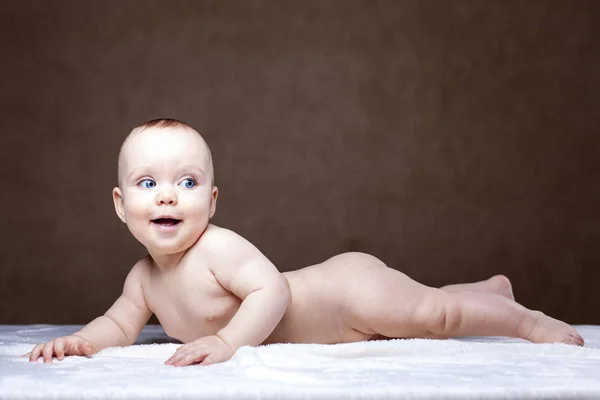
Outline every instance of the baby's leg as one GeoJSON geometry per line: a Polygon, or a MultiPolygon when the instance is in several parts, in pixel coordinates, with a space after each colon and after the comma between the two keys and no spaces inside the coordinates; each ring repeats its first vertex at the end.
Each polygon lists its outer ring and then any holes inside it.
{"type": "Polygon", "coordinates": [[[496,294],[479,292],[460,292],[456,293],[450,293],[436,300],[441,303],[432,306],[434,311],[438,307],[438,316],[431,320],[431,334],[442,337],[469,336],[505,336],[525,339],[535,343],[544,343],[559,342],[576,345],[583,345],[583,340],[576,330],[566,323],[547,316],[540,312],[530,310],[515,302],[496,294]]]}
{"type": "Polygon", "coordinates": [[[411,337],[446,338],[461,336],[504,336],[522,338],[536,343],[559,342],[582,345],[583,340],[574,328],[567,324],[549,317],[540,312],[530,310],[511,300],[495,293],[475,292],[449,292],[425,286],[396,271],[382,265],[378,268],[369,268],[362,276],[353,278],[360,280],[360,296],[353,297],[349,325],[360,332],[388,337],[404,338],[411,337]]]}
{"type": "Polygon", "coordinates": [[[511,300],[515,300],[510,280],[505,275],[496,275],[486,280],[472,283],[458,284],[454,284],[441,287],[440,289],[449,292],[462,292],[466,291],[483,292],[495,293],[505,297],[511,300]]]}

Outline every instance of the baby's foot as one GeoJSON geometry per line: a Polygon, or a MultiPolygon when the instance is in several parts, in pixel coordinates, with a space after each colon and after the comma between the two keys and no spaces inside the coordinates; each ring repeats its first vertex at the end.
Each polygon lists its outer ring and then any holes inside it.
{"type": "Polygon", "coordinates": [[[573,327],[563,322],[547,316],[540,312],[535,312],[535,327],[527,339],[535,343],[563,343],[572,345],[583,346],[585,341],[573,327]]]}
{"type": "Polygon", "coordinates": [[[506,276],[502,275],[495,275],[490,278],[486,281],[484,281],[489,291],[500,295],[514,301],[515,299],[512,288],[512,285],[510,281],[506,276]]]}

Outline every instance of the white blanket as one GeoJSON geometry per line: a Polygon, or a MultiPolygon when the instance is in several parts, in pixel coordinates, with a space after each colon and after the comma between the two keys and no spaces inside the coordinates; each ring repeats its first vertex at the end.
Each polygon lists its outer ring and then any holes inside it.
{"type": "Polygon", "coordinates": [[[109,348],[91,357],[70,357],[50,365],[31,363],[18,356],[31,350],[34,344],[75,331],[79,326],[28,325],[24,326],[0,326],[0,399],[33,398],[221,398],[298,398],[313,399],[356,398],[365,399],[426,398],[600,398],[600,326],[576,326],[587,342],[583,348],[558,344],[532,344],[516,339],[475,337],[441,341],[416,339],[365,342],[337,345],[296,345],[288,344],[240,348],[231,361],[213,366],[170,367],[163,364],[179,346],[174,343],[165,343],[168,339],[159,326],[146,326],[137,345],[126,348],[109,348]]]}

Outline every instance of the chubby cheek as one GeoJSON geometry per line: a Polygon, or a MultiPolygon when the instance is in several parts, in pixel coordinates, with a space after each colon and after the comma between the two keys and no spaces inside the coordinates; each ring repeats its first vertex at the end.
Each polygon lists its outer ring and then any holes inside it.
{"type": "Polygon", "coordinates": [[[133,195],[127,198],[124,205],[126,222],[128,227],[131,232],[138,240],[143,241],[141,235],[146,231],[152,217],[152,199],[147,198],[147,196],[133,195]]]}
{"type": "Polygon", "coordinates": [[[210,208],[210,199],[205,196],[193,195],[195,196],[180,196],[179,201],[179,206],[184,216],[185,221],[192,222],[198,229],[203,230],[209,220],[210,208]]]}
{"type": "Polygon", "coordinates": [[[152,209],[154,203],[153,198],[145,193],[140,193],[138,194],[130,194],[126,197],[126,201],[124,202],[126,218],[128,219],[140,219],[142,218],[147,220],[151,215],[152,209]]]}

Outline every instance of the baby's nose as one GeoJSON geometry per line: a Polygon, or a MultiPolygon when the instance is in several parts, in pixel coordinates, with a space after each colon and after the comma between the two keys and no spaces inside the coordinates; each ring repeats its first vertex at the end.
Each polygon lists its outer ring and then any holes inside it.
{"type": "Polygon", "coordinates": [[[175,191],[171,190],[163,190],[159,192],[158,191],[156,200],[158,205],[173,205],[177,204],[177,197],[175,191]]]}

